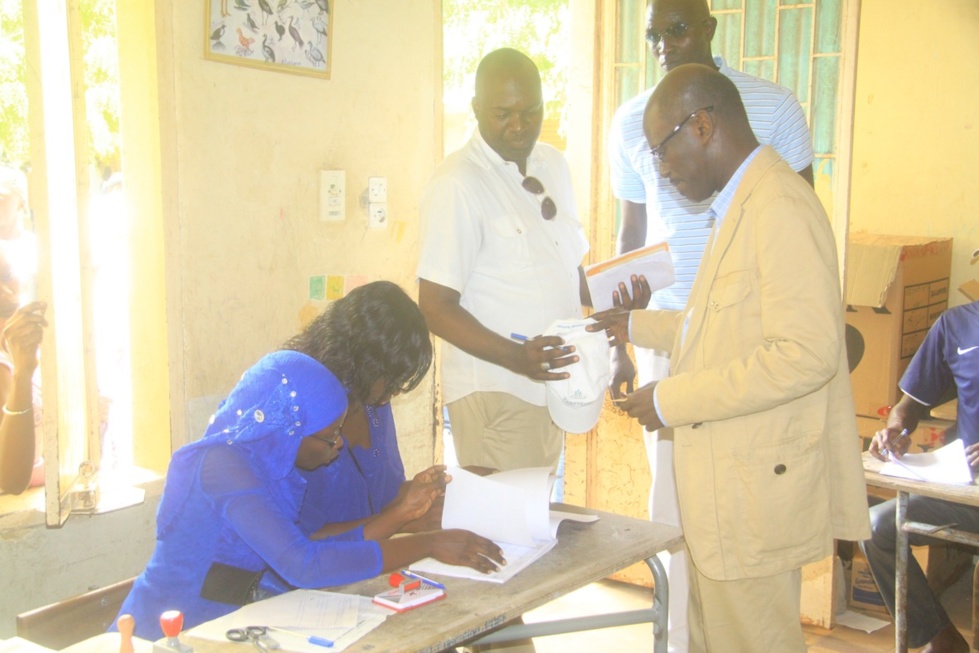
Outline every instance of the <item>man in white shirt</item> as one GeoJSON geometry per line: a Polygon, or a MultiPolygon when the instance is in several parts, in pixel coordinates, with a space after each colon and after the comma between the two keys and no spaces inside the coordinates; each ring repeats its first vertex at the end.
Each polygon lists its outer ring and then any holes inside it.
{"type": "Polygon", "coordinates": [[[543,118],[543,102],[539,72],[531,60],[520,52],[506,48],[489,53],[478,66],[472,108],[479,126],[467,145],[451,155],[437,168],[422,197],[423,236],[419,266],[419,304],[431,331],[442,338],[441,361],[443,398],[447,405],[458,462],[503,470],[533,466],[557,466],[565,435],[551,420],[546,406],[544,381],[569,377],[559,369],[579,359],[557,336],[538,337],[554,320],[581,317],[582,285],[581,261],[589,248],[575,207],[568,165],[559,151],[538,141],[543,118]]]}
{"type": "MultiPolygon", "coordinates": [[[[677,282],[653,294],[650,309],[682,310],[686,304],[713,222],[709,209],[713,196],[698,202],[687,199],[661,176],[643,131],[643,112],[654,89],[649,89],[623,104],[613,118],[608,140],[611,187],[620,202],[622,220],[616,248],[619,254],[667,240],[673,258],[677,282]]],[[[654,57],[667,72],[684,63],[699,63],[717,69],[734,83],[740,93],[752,130],[760,143],[769,145],[812,185],[812,144],[804,113],[797,99],[789,90],[771,82],[729,68],[721,57],[712,56],[711,43],[718,21],[710,14],[706,0],[654,0],[648,6],[646,38],[654,57]]],[[[649,506],[651,520],[680,526],[673,469],[673,433],[668,430],[644,434],[653,478],[649,506]]],[[[629,392],[638,367],[639,385],[668,376],[669,354],[636,348],[636,369],[620,346],[613,355],[612,396],[620,398],[623,383],[629,392]]],[[[671,553],[661,554],[670,578],[670,651],[686,650],[686,564],[683,544],[671,553]]]]}

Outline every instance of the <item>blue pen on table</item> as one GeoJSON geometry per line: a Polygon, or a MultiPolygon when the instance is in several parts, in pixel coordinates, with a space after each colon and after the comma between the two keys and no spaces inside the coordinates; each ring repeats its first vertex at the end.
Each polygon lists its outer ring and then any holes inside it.
{"type": "Polygon", "coordinates": [[[323,637],[308,634],[272,626],[268,626],[267,629],[303,638],[309,643],[315,645],[329,648],[334,646],[334,641],[323,637]]]}
{"type": "Polygon", "coordinates": [[[446,588],[444,584],[438,582],[422,576],[404,568],[400,573],[404,576],[418,580],[430,585],[444,590],[446,588]]]}

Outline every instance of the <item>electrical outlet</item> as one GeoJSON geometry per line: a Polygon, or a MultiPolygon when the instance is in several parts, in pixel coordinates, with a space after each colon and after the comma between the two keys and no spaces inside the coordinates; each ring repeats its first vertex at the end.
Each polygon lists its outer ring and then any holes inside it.
{"type": "Polygon", "coordinates": [[[320,221],[343,221],[345,217],[345,171],[341,170],[320,170],[319,207],[320,221]]]}
{"type": "Polygon", "coordinates": [[[387,182],[385,177],[369,177],[368,182],[368,203],[386,203],[387,199],[387,182]]]}
{"type": "Polygon", "coordinates": [[[387,225],[387,207],[386,203],[369,203],[369,227],[374,229],[385,228],[387,225]]]}

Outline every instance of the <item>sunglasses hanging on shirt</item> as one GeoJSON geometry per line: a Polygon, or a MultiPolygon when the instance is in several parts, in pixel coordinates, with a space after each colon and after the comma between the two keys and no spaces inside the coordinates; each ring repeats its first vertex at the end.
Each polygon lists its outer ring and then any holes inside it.
{"type": "Polygon", "coordinates": [[[541,204],[541,214],[544,219],[549,221],[554,219],[557,213],[557,207],[553,200],[545,194],[545,189],[541,181],[535,177],[531,176],[525,176],[522,182],[523,188],[534,195],[544,195],[541,204]]]}

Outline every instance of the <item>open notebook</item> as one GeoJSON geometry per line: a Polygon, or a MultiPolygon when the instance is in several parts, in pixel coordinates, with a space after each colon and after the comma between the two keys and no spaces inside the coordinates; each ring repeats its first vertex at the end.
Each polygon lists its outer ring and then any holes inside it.
{"type": "Polygon", "coordinates": [[[548,467],[512,470],[482,477],[458,468],[449,469],[452,480],[446,488],[442,525],[445,529],[456,528],[469,530],[492,540],[502,548],[507,564],[492,574],[483,574],[469,567],[444,564],[432,558],[425,558],[409,568],[424,574],[439,574],[502,583],[548,552],[557,542],[557,528],[564,519],[582,522],[593,522],[599,518],[594,515],[586,515],[550,510],[549,498],[555,478],[548,467]]]}

